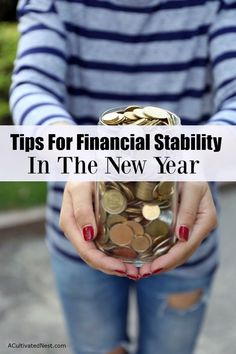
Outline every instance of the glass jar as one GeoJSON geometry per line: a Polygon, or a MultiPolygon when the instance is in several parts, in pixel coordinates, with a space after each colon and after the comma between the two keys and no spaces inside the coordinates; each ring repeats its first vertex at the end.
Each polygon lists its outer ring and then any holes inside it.
{"type": "MultiPolygon", "coordinates": [[[[128,182],[117,182],[110,181],[106,182],[97,182],[96,187],[95,210],[98,232],[95,242],[98,248],[106,254],[113,257],[119,258],[128,263],[132,263],[138,266],[151,261],[160,256],[168,252],[171,247],[175,244],[176,238],[174,233],[176,220],[177,198],[178,193],[176,182],[150,182],[146,181],[128,182]]],[[[99,124],[106,125],[122,125],[126,124],[145,125],[180,125],[180,118],[170,112],[161,109],[157,107],[142,107],[130,106],[106,111],[101,117],[99,124]]]]}

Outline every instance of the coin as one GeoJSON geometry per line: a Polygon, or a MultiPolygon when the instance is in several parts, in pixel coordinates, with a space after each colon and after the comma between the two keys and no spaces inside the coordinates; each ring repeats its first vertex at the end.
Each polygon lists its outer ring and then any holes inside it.
{"type": "Polygon", "coordinates": [[[109,228],[114,225],[118,223],[126,222],[127,220],[124,216],[117,214],[110,214],[107,219],[107,225],[109,228]]]}
{"type": "Polygon", "coordinates": [[[168,119],[170,117],[169,113],[165,110],[160,108],[151,106],[146,106],[148,107],[144,107],[143,112],[146,116],[153,118],[164,119],[168,119]]]}
{"type": "Polygon", "coordinates": [[[131,105],[132,106],[128,106],[126,109],[125,107],[125,112],[132,111],[135,109],[137,109],[141,107],[139,106],[131,105]]]}
{"type": "Polygon", "coordinates": [[[118,214],[122,213],[125,209],[127,205],[127,201],[125,197],[117,190],[112,189],[107,191],[103,194],[101,201],[102,205],[105,210],[106,211],[111,214],[118,214]]]}
{"type": "Polygon", "coordinates": [[[133,110],[133,114],[138,118],[144,119],[142,118],[146,119],[147,117],[144,113],[143,109],[142,108],[138,108],[133,110]]]}
{"type": "Polygon", "coordinates": [[[131,121],[136,121],[137,119],[137,118],[134,114],[133,112],[128,111],[124,113],[124,118],[125,116],[126,120],[131,121]]]}
{"type": "Polygon", "coordinates": [[[153,199],[153,191],[156,185],[156,183],[154,182],[137,182],[135,188],[135,194],[136,198],[137,198],[143,201],[152,201],[153,199]]]}
{"type": "Polygon", "coordinates": [[[160,182],[160,184],[158,186],[158,193],[161,195],[170,195],[172,193],[173,189],[173,182],[160,182]]]}
{"type": "Polygon", "coordinates": [[[134,188],[132,183],[126,183],[128,184],[120,183],[119,184],[120,188],[124,191],[125,195],[128,200],[129,201],[135,200],[134,199],[134,188]]]}
{"type": "Polygon", "coordinates": [[[119,113],[115,112],[110,112],[112,113],[108,113],[103,116],[102,117],[102,121],[107,124],[113,124],[115,123],[118,118],[119,120],[119,113]]]}
{"type": "Polygon", "coordinates": [[[144,230],[143,226],[139,223],[133,220],[130,220],[126,222],[126,226],[127,224],[133,231],[135,235],[142,235],[144,234],[144,230]]]}
{"type": "Polygon", "coordinates": [[[142,213],[145,219],[150,221],[154,220],[158,218],[160,214],[160,209],[158,205],[156,204],[144,204],[143,208],[142,209],[142,213]]]}
{"type": "Polygon", "coordinates": [[[168,229],[169,231],[168,225],[166,225],[163,221],[156,219],[145,226],[145,230],[149,235],[153,237],[160,236],[164,236],[168,234],[168,229]]]}
{"type": "Polygon", "coordinates": [[[142,253],[146,251],[151,245],[150,240],[145,236],[138,236],[133,239],[131,245],[133,249],[139,253],[142,253]]]}
{"type": "Polygon", "coordinates": [[[115,224],[115,225],[111,227],[110,232],[110,238],[113,243],[120,246],[125,246],[129,244],[131,242],[134,235],[133,231],[128,225],[120,223],[119,224],[115,224]]]}

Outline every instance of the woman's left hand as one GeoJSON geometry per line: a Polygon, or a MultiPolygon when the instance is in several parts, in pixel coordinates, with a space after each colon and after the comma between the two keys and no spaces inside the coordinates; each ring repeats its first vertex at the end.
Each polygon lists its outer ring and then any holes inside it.
{"type": "Polygon", "coordinates": [[[176,233],[178,240],[177,244],[171,248],[169,252],[150,263],[143,265],[140,269],[140,278],[144,277],[169,271],[186,262],[188,259],[196,250],[200,245],[204,238],[207,237],[211,230],[215,228],[217,224],[217,216],[216,211],[208,183],[196,182],[185,182],[180,184],[180,201],[178,211],[176,227],[176,233]]]}

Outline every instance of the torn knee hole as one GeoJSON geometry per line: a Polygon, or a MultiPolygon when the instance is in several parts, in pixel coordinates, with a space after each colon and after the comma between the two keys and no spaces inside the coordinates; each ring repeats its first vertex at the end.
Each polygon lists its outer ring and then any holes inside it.
{"type": "Polygon", "coordinates": [[[199,289],[197,290],[192,291],[194,292],[189,292],[183,293],[173,294],[168,297],[168,305],[172,308],[180,310],[186,310],[194,305],[198,302],[201,297],[203,291],[201,290],[203,289],[199,289]]]}
{"type": "Polygon", "coordinates": [[[118,347],[106,354],[127,354],[127,352],[124,348],[120,346],[121,347],[118,347]]]}

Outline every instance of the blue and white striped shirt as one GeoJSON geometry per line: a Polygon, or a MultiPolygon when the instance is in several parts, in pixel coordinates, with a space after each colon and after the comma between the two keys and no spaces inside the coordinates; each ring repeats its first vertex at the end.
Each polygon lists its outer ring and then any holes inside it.
{"type": "MultiPolygon", "coordinates": [[[[18,7],[21,34],[11,89],[10,102],[15,124],[50,124],[54,122],[66,121],[78,124],[96,124],[100,114],[109,108],[131,104],[148,105],[157,105],[177,113],[182,119],[183,124],[236,124],[236,1],[229,0],[66,0],[20,0],[18,7]]],[[[49,186],[48,203],[48,234],[51,245],[70,257],[80,260],[73,247],[60,231],[58,225],[59,214],[64,184],[54,183],[49,186]]],[[[183,276],[200,276],[213,272],[217,264],[217,238],[214,232],[203,243],[187,263],[174,271],[183,276]]]]}

